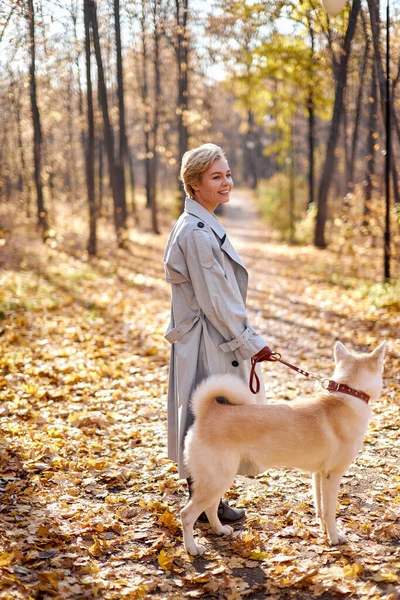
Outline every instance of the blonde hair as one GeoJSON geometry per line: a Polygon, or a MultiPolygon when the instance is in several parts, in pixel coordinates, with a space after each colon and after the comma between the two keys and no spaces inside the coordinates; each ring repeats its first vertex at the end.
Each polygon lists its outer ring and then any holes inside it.
{"type": "Polygon", "coordinates": [[[206,143],[199,147],[186,152],[183,156],[181,165],[180,178],[182,182],[186,193],[190,198],[194,198],[194,190],[192,185],[200,182],[204,174],[213,163],[215,160],[222,159],[227,160],[223,150],[217,145],[210,143],[206,143]]]}

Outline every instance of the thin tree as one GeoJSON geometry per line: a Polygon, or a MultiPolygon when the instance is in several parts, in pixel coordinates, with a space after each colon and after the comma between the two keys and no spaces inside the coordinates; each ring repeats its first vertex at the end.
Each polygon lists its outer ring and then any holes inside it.
{"type": "Polygon", "coordinates": [[[43,164],[43,140],[40,115],[37,99],[36,70],[35,20],[34,5],[33,0],[27,0],[26,10],[26,14],[28,22],[30,58],[29,73],[31,110],[33,126],[33,143],[34,165],[34,175],[37,198],[37,205],[38,225],[42,233],[43,240],[46,240],[49,228],[48,219],[48,213],[45,207],[43,192],[42,170],[43,164]]]}
{"type": "Polygon", "coordinates": [[[85,153],[86,165],[86,176],[88,200],[89,212],[89,236],[87,248],[89,256],[96,256],[97,234],[96,228],[97,222],[95,195],[94,170],[94,121],[93,98],[91,68],[91,45],[90,32],[89,9],[89,0],[84,0],[84,17],[85,39],[86,75],[87,99],[87,120],[88,134],[86,137],[86,149],[85,153]]]}
{"type": "MultiPolygon", "coordinates": [[[[151,209],[151,154],[150,133],[152,128],[150,120],[151,112],[149,92],[148,51],[148,42],[149,38],[147,30],[147,5],[146,0],[141,0],[141,6],[140,23],[141,31],[142,69],[141,75],[139,74],[141,96],[144,113],[144,130],[145,152],[145,162],[144,160],[145,174],[146,207],[151,209]]],[[[138,64],[138,72],[140,70],[138,64]]]]}
{"type": "MultiPolygon", "coordinates": [[[[186,114],[188,109],[189,91],[188,71],[189,61],[189,40],[188,17],[188,0],[175,0],[175,25],[176,29],[175,50],[177,63],[178,77],[177,119],[178,123],[178,166],[183,155],[188,149],[189,135],[188,127],[186,121],[186,114]]],[[[184,197],[179,185],[178,192],[178,208],[183,209],[184,197]]]]}
{"type": "Polygon", "coordinates": [[[10,87],[10,99],[15,111],[15,115],[17,124],[17,137],[18,151],[20,159],[19,190],[22,194],[26,211],[26,215],[28,218],[31,216],[30,211],[31,187],[30,178],[27,174],[28,173],[22,134],[23,123],[21,94],[21,87],[15,78],[10,66],[9,65],[10,87]]]}
{"type": "Polygon", "coordinates": [[[107,92],[100,44],[96,3],[95,0],[88,0],[88,13],[91,26],[98,73],[98,80],[99,100],[101,105],[103,118],[103,127],[109,170],[110,181],[114,204],[114,220],[118,245],[123,247],[123,239],[122,232],[126,227],[126,220],[124,217],[126,214],[126,207],[124,207],[123,200],[117,180],[117,171],[115,161],[114,134],[109,115],[107,92]]]}
{"type": "MultiPolygon", "coordinates": [[[[80,129],[80,137],[82,150],[85,154],[86,151],[86,139],[84,123],[83,94],[81,82],[81,64],[80,57],[81,53],[79,45],[77,26],[78,12],[78,6],[74,4],[74,0],[71,0],[71,5],[70,12],[73,25],[74,45],[75,49],[74,62],[77,74],[78,94],[78,108],[81,126],[80,129]]],[[[85,10],[89,9],[87,6],[85,10]]]]}
{"type": "Polygon", "coordinates": [[[367,145],[366,168],[366,183],[364,191],[364,199],[363,214],[362,229],[363,233],[369,233],[372,194],[374,186],[376,155],[376,142],[378,135],[378,90],[377,83],[376,66],[373,60],[371,78],[371,85],[369,95],[369,115],[368,122],[367,145]]]}
{"type": "Polygon", "coordinates": [[[310,207],[314,202],[314,198],[315,194],[314,189],[315,173],[315,154],[314,150],[315,142],[315,122],[314,95],[312,81],[312,76],[315,59],[315,36],[313,24],[311,16],[311,11],[307,11],[307,25],[311,43],[310,47],[309,76],[311,83],[309,87],[306,105],[308,114],[308,152],[309,156],[308,165],[308,177],[309,191],[308,206],[310,207]]]}
{"type": "Polygon", "coordinates": [[[152,219],[152,231],[157,234],[160,233],[158,225],[156,193],[157,186],[158,156],[158,135],[160,111],[161,93],[160,55],[160,43],[161,39],[160,18],[160,0],[153,0],[152,12],[153,38],[154,47],[153,58],[154,80],[155,87],[154,92],[154,107],[152,123],[152,141],[150,177],[150,204],[152,219]]]}
{"type": "Polygon", "coordinates": [[[119,114],[119,155],[117,163],[117,169],[120,176],[119,180],[123,191],[123,202],[126,220],[128,214],[126,196],[126,174],[129,173],[131,202],[131,210],[135,223],[139,225],[139,217],[135,199],[135,181],[132,158],[128,143],[126,130],[124,82],[120,19],[120,4],[119,0],[114,0],[114,11],[116,44],[117,72],[117,87],[119,114]]]}
{"type": "Polygon", "coordinates": [[[393,101],[391,102],[392,114],[392,119],[396,133],[397,133],[398,142],[400,143],[400,126],[399,122],[395,108],[395,103],[394,98],[395,100],[396,89],[400,80],[400,63],[399,63],[396,76],[392,82],[392,86],[391,93],[393,101]]]}
{"type": "Polygon", "coordinates": [[[370,46],[370,40],[365,25],[365,19],[363,13],[361,12],[366,40],[360,74],[359,84],[357,96],[356,111],[351,147],[350,159],[348,171],[347,184],[347,193],[352,192],[354,188],[354,180],[355,162],[357,150],[357,146],[359,137],[359,128],[363,102],[365,77],[367,69],[370,46]]]}
{"type": "Polygon", "coordinates": [[[123,65],[120,20],[120,4],[119,0],[114,0],[114,11],[115,31],[116,47],[117,69],[117,88],[119,115],[119,153],[116,165],[117,175],[117,183],[119,187],[119,193],[122,213],[122,219],[126,226],[127,215],[126,196],[125,173],[125,169],[127,162],[127,141],[125,121],[124,83],[123,80],[123,65]]]}
{"type": "Polygon", "coordinates": [[[349,60],[351,45],[356,28],[357,18],[361,5],[360,0],[353,0],[347,28],[343,45],[343,49],[337,76],[333,114],[331,122],[326,155],[318,192],[318,202],[314,242],[315,246],[321,248],[326,248],[325,233],[325,228],[327,213],[328,195],[334,171],[335,163],[335,151],[338,139],[343,106],[344,92],[347,82],[347,69],[349,60]]]}
{"type": "MultiPolygon", "coordinates": [[[[386,78],[384,72],[380,44],[380,27],[379,4],[378,0],[367,0],[370,15],[372,35],[375,60],[377,68],[377,73],[381,102],[381,106],[383,121],[386,127],[386,106],[387,102],[386,83],[386,78]]],[[[393,148],[393,142],[391,141],[389,150],[390,154],[390,166],[393,182],[393,191],[396,204],[400,205],[400,197],[398,173],[393,148]]]]}

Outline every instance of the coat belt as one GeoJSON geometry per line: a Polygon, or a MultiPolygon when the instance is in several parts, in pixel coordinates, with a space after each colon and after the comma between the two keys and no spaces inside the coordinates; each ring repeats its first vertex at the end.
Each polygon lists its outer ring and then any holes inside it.
{"type": "Polygon", "coordinates": [[[165,339],[172,344],[179,340],[182,337],[191,330],[194,325],[199,321],[201,315],[195,315],[182,322],[178,325],[166,333],[164,336],[165,339]]]}

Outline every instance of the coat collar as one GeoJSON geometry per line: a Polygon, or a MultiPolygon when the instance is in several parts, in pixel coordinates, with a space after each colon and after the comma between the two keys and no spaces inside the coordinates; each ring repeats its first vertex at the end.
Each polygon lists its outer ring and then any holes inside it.
{"type": "Polygon", "coordinates": [[[226,230],[214,215],[208,211],[203,206],[193,199],[187,197],[185,201],[185,212],[189,213],[199,218],[212,228],[212,229],[218,236],[221,240],[226,234],[226,230]]]}
{"type": "Polygon", "coordinates": [[[222,241],[221,245],[221,249],[225,251],[233,260],[245,269],[245,266],[242,260],[233,247],[226,234],[226,230],[214,215],[212,214],[196,201],[187,197],[185,201],[185,212],[194,215],[209,225],[216,234],[222,241]]]}

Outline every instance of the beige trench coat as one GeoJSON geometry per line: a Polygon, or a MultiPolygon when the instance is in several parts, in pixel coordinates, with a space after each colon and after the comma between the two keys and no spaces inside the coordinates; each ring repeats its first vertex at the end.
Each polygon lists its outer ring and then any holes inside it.
{"type": "MultiPolygon", "coordinates": [[[[239,376],[248,383],[251,364],[249,359],[266,345],[262,337],[255,333],[248,320],[246,312],[246,298],[248,282],[248,274],[242,261],[227,237],[226,231],[217,218],[194,200],[187,198],[184,211],[177,221],[170,234],[164,256],[166,279],[171,285],[172,302],[170,324],[164,337],[172,344],[170,363],[168,398],[168,457],[178,463],[179,476],[183,478],[187,476],[183,460],[183,444],[186,433],[193,421],[188,402],[196,386],[209,375],[219,373],[232,373],[239,376]]],[[[265,403],[264,388],[262,384],[256,402],[265,403]]],[[[251,474],[252,470],[248,465],[239,472],[251,474]]],[[[258,364],[260,382],[262,380],[258,364]]]]}

